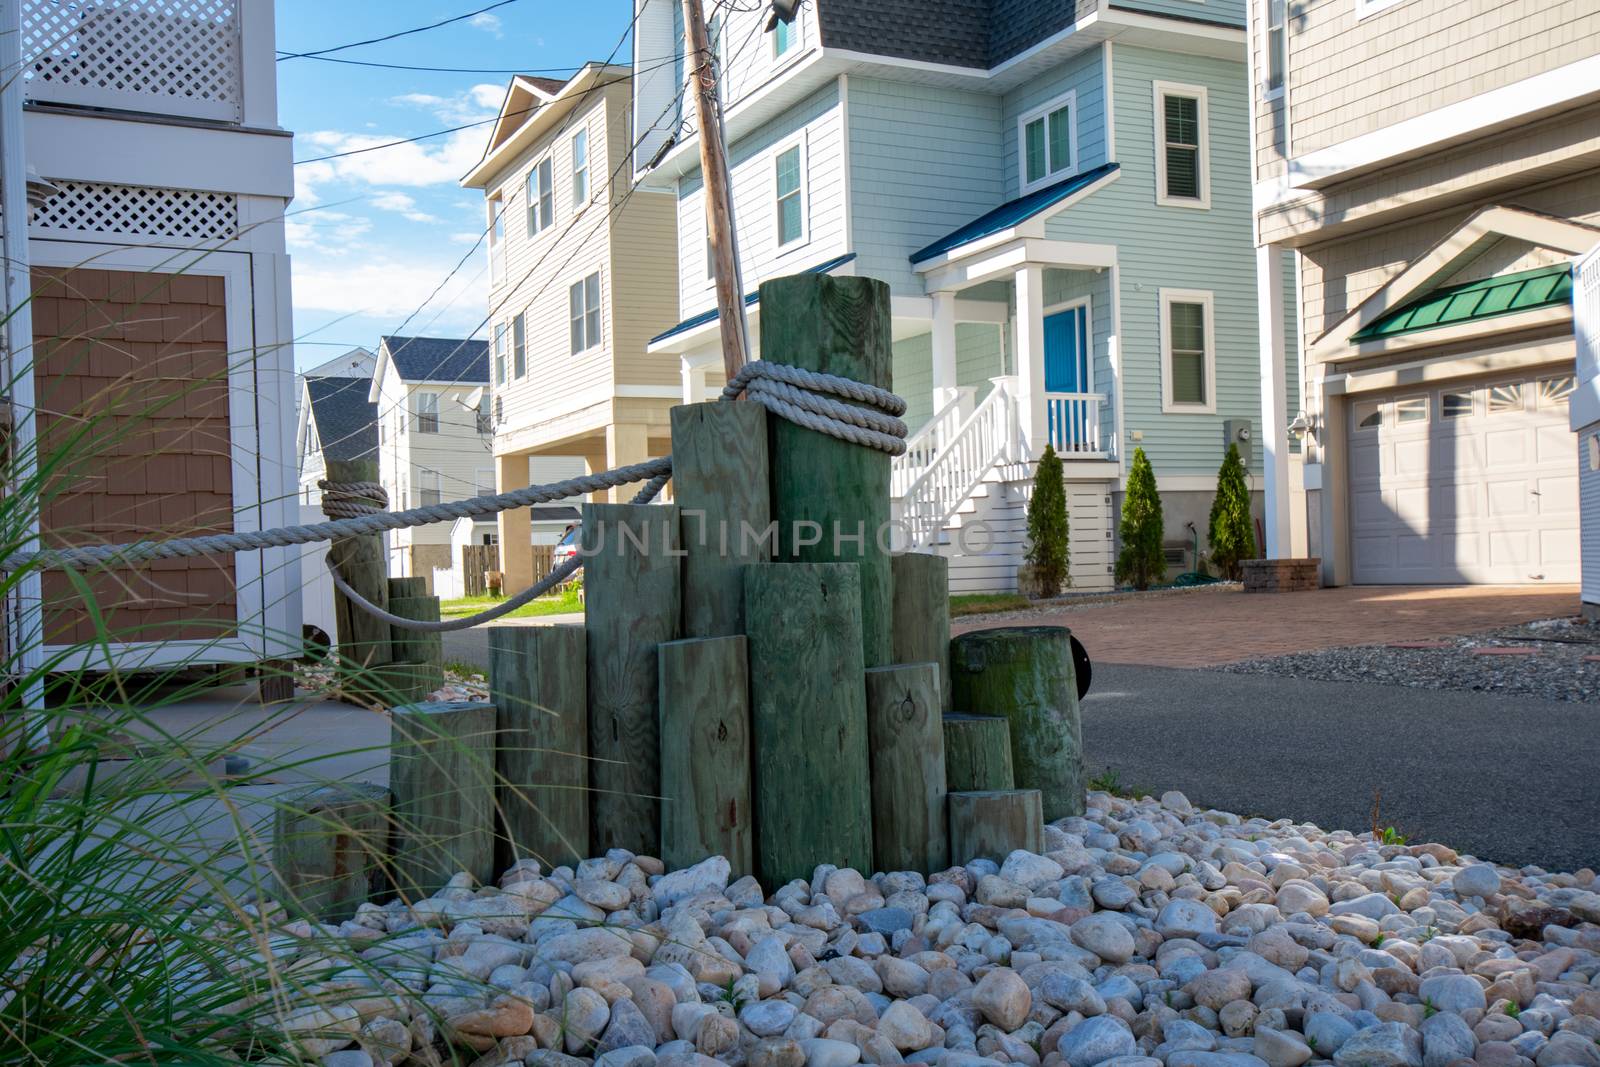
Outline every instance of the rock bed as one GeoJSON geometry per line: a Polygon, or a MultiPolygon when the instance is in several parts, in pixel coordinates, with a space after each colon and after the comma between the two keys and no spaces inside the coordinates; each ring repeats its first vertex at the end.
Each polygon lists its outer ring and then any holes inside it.
{"type": "Polygon", "coordinates": [[[1365,682],[1421,688],[1484,692],[1570,702],[1600,702],[1600,662],[1585,659],[1600,654],[1600,628],[1577,619],[1555,619],[1531,623],[1511,629],[1423,642],[1446,647],[1409,648],[1381,645],[1330,648],[1222,665],[1214,669],[1233,673],[1282,675],[1322,681],[1365,682]],[[1474,649],[1533,648],[1533,655],[1477,654],[1474,649]]]}
{"type": "Polygon", "coordinates": [[[960,1067],[994,1063],[1078,1067],[1420,1067],[1600,1067],[1600,895],[1594,873],[1498,868],[1438,845],[1382,846],[1347,832],[1194,809],[1180,793],[1134,801],[1090,793],[1087,815],[1047,826],[1045,854],[1020,852],[935,873],[862,874],[826,866],[769,894],[750,876],[734,880],[721,857],[666,875],[657,859],[618,852],[546,873],[524,860],[491,887],[474,888],[466,875],[416,905],[366,905],[339,927],[288,924],[287,933],[345,938],[371,969],[343,971],[339,1002],[305,1003],[273,1018],[327,1067],[439,1064],[641,1067],[830,1067],[908,1062],[960,1067]]]}
{"type": "MultiPolygon", "coordinates": [[[[445,683],[440,689],[429,695],[429,699],[435,701],[487,701],[489,697],[489,682],[484,673],[465,673],[447,668],[443,671],[445,683]]],[[[335,692],[338,683],[335,671],[331,663],[315,664],[296,664],[295,679],[298,688],[320,694],[335,692]]]]}

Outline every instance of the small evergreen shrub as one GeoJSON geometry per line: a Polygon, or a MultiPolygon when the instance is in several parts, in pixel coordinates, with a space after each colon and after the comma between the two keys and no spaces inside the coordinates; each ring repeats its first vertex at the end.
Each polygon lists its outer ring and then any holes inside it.
{"type": "Polygon", "coordinates": [[[1212,560],[1226,579],[1238,581],[1242,576],[1242,561],[1256,557],[1256,545],[1250,507],[1250,495],[1242,462],[1235,444],[1231,444],[1219,470],[1217,489],[1210,512],[1208,534],[1212,560]]]}
{"type": "Polygon", "coordinates": [[[1051,445],[1047,444],[1036,471],[1032,496],[1027,509],[1027,532],[1030,544],[1025,559],[1034,569],[1034,576],[1042,597],[1056,596],[1069,583],[1070,535],[1064,483],[1063,464],[1051,445]]]}
{"type": "Polygon", "coordinates": [[[1127,582],[1139,590],[1148,589],[1151,584],[1165,578],[1166,568],[1163,550],[1164,528],[1162,507],[1152,468],[1142,448],[1136,448],[1125,491],[1119,529],[1122,546],[1116,563],[1116,577],[1119,582],[1127,582]]]}

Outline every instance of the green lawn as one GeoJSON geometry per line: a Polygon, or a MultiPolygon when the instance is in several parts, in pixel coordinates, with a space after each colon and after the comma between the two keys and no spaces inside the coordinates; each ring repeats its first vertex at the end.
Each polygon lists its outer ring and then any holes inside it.
{"type": "MultiPolygon", "coordinates": [[[[583,612],[584,608],[575,588],[538,598],[501,618],[532,617],[583,612]]],[[[505,599],[485,596],[443,601],[441,605],[441,616],[447,618],[476,614],[500,603],[505,599]]]]}
{"type": "Polygon", "coordinates": [[[950,597],[950,613],[952,617],[1025,609],[1030,606],[1030,601],[1025,597],[1015,594],[961,594],[950,597]]]}

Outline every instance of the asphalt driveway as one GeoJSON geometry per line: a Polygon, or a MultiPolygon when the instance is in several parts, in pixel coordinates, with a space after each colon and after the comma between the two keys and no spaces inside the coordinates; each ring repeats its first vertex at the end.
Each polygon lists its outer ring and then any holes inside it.
{"type": "Polygon", "coordinates": [[[1327,829],[1367,830],[1375,792],[1381,791],[1382,819],[1417,841],[1437,841],[1497,862],[1565,870],[1600,866],[1600,713],[1591,705],[1484,694],[1419,690],[1391,686],[1096,663],[1093,690],[1082,706],[1084,744],[1091,775],[1113,768],[1124,785],[1159,792],[1179,788],[1196,804],[1252,815],[1311,821],[1327,829]]]}

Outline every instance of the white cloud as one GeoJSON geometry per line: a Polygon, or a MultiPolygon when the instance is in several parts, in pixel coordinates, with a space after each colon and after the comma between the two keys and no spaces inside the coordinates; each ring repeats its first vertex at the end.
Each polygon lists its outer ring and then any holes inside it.
{"type": "Polygon", "coordinates": [[[484,12],[473,16],[466,24],[475,28],[490,33],[497,38],[503,37],[501,19],[496,15],[488,12],[484,12]]]}
{"type": "Polygon", "coordinates": [[[483,239],[483,234],[479,232],[458,232],[450,235],[449,240],[454,243],[466,245],[472,245],[477,243],[483,239]]]}
{"type": "Polygon", "coordinates": [[[300,178],[306,186],[337,180],[360,182],[375,186],[423,187],[437,185],[452,185],[482,159],[486,136],[482,127],[459,131],[434,141],[389,144],[398,139],[388,135],[334,131],[317,131],[302,136],[302,140],[313,148],[316,155],[343,153],[383,145],[388,147],[302,166],[300,178]]]}
{"type": "Polygon", "coordinates": [[[330,209],[319,208],[290,213],[285,219],[285,232],[287,244],[293,252],[313,251],[336,256],[344,254],[373,228],[370,219],[330,209]]]}
{"type": "Polygon", "coordinates": [[[391,191],[381,193],[373,197],[371,202],[376,208],[397,213],[409,221],[421,223],[433,223],[439,221],[437,217],[419,210],[414,197],[404,193],[391,191]]]}
{"type": "MultiPolygon", "coordinates": [[[[418,309],[454,266],[453,262],[432,263],[417,257],[374,256],[359,263],[321,262],[314,259],[296,260],[294,271],[295,308],[310,311],[369,315],[399,322],[418,309]]],[[[419,322],[435,319],[440,324],[461,332],[475,327],[487,308],[487,294],[479,277],[463,270],[418,317],[419,322]]]]}

